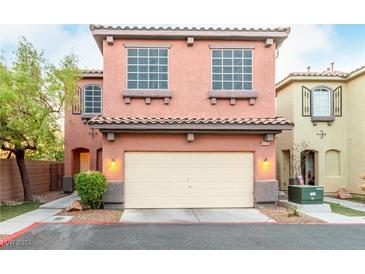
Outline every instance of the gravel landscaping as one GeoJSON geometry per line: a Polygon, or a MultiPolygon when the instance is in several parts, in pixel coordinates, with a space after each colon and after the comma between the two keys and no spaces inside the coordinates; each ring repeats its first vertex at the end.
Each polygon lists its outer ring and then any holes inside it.
{"type": "Polygon", "coordinates": [[[88,209],[89,210],[78,211],[66,212],[64,211],[56,215],[69,216],[73,216],[73,218],[69,221],[72,222],[119,222],[121,216],[123,212],[123,210],[112,210],[98,209],[94,210],[88,209]]]}
{"type": "Polygon", "coordinates": [[[323,221],[312,217],[307,215],[300,212],[298,212],[299,216],[293,216],[294,211],[283,207],[277,206],[274,206],[270,207],[264,207],[259,209],[261,212],[269,217],[279,223],[288,224],[316,224],[327,223],[323,221]],[[288,216],[291,215],[290,217],[288,216]]]}
{"type": "Polygon", "coordinates": [[[70,195],[65,193],[64,193],[60,191],[47,191],[49,192],[45,192],[37,194],[33,194],[34,199],[39,202],[42,203],[47,203],[64,197],[70,195]]]}

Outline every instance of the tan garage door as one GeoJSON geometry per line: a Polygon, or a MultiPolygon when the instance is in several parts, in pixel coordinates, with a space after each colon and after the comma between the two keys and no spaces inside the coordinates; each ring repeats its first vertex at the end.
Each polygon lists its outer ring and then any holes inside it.
{"type": "Polygon", "coordinates": [[[221,207],[253,207],[253,154],[240,152],[127,152],[125,155],[125,208],[198,208],[221,207]]]}

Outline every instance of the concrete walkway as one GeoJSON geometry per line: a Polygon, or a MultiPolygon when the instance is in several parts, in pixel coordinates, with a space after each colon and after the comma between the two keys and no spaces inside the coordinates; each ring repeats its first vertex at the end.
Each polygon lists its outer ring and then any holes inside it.
{"type": "Polygon", "coordinates": [[[350,208],[356,210],[365,212],[365,204],[361,203],[354,202],[346,200],[343,200],[335,198],[328,197],[324,197],[324,201],[328,202],[337,203],[345,207],[350,208]]]}
{"type": "Polygon", "coordinates": [[[60,212],[70,204],[73,200],[78,199],[77,192],[66,197],[61,198],[46,204],[40,206],[40,208],[26,213],[10,219],[0,223],[0,234],[7,234],[9,235],[19,231],[37,222],[41,222],[60,212]]]}
{"type": "Polygon", "coordinates": [[[74,200],[79,199],[77,192],[76,191],[68,196],[61,198],[45,204],[41,205],[40,208],[45,209],[63,209],[70,205],[74,200]]]}
{"type": "Polygon", "coordinates": [[[305,214],[324,221],[331,224],[365,224],[365,216],[361,217],[347,216],[331,212],[332,213],[316,212],[311,212],[301,211],[305,214]]]}
{"type": "Polygon", "coordinates": [[[246,222],[276,222],[256,209],[252,208],[217,208],[215,209],[125,209],[120,220],[122,222],[147,222],[152,223],[169,222],[173,223],[190,222],[188,223],[212,222],[216,223],[223,222],[235,223],[246,222]]]}

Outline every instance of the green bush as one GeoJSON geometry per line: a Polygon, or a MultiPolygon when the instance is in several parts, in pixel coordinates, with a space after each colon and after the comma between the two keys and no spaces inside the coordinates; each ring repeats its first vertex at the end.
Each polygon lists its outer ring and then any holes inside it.
{"type": "Polygon", "coordinates": [[[107,190],[107,185],[105,176],[101,173],[97,171],[89,171],[85,172],[82,172],[76,175],[75,180],[76,189],[79,195],[81,200],[81,204],[87,206],[91,207],[93,209],[100,208],[103,194],[107,190]]]}

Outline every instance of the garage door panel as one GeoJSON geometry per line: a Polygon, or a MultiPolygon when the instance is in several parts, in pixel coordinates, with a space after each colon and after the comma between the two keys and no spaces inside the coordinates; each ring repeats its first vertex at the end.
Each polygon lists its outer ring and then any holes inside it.
{"type": "Polygon", "coordinates": [[[253,207],[253,157],[252,153],[233,152],[127,152],[125,155],[125,208],[176,208],[199,207],[253,207]]]}

